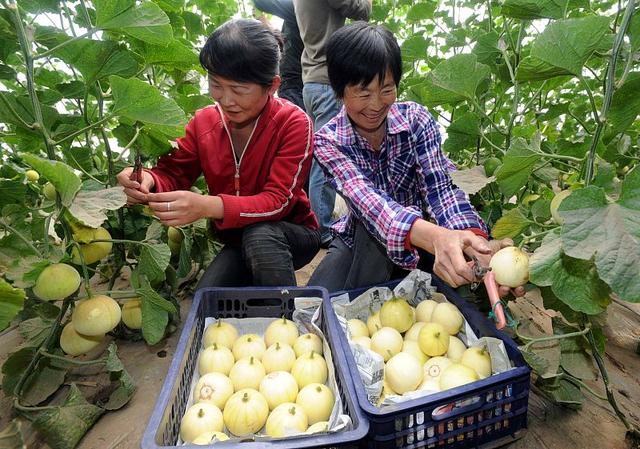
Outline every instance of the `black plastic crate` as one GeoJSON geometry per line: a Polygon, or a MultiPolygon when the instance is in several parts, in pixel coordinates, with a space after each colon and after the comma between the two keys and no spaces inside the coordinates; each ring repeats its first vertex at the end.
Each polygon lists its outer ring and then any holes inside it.
{"type": "MultiPolygon", "coordinates": [[[[323,303],[324,312],[329,321],[330,333],[340,339],[355,388],[357,401],[369,420],[369,432],[366,446],[372,449],[414,449],[494,448],[510,443],[523,436],[526,431],[529,390],[530,386],[530,369],[524,360],[515,342],[507,335],[497,330],[494,324],[439,279],[432,275],[432,285],[460,310],[476,335],[499,338],[504,342],[505,348],[514,368],[508,371],[465,385],[381,409],[371,404],[368,399],[346,336],[333,309],[330,299],[323,303]],[[458,402],[468,404],[447,412],[434,414],[434,410],[458,402]],[[475,397],[479,398],[476,402],[468,403],[475,397]]],[[[331,294],[333,298],[347,293],[351,301],[369,289],[363,288],[331,294]]],[[[397,280],[384,285],[392,289],[398,284],[397,280]]]]}
{"type": "MultiPolygon", "coordinates": [[[[207,446],[189,445],[177,446],[180,422],[189,400],[191,383],[195,371],[206,318],[286,317],[291,319],[294,308],[294,299],[298,297],[318,297],[328,301],[328,292],[321,288],[273,287],[251,288],[206,288],[197,291],[187,318],[165,381],[142,439],[142,449],[201,448],[207,446]]],[[[282,449],[313,448],[361,448],[369,428],[368,422],[356,401],[353,382],[349,374],[344,352],[338,340],[329,333],[327,320],[322,307],[321,327],[331,351],[335,368],[335,377],[345,413],[351,417],[353,426],[350,430],[270,441],[217,442],[214,447],[251,449],[266,448],[282,449]]]]}

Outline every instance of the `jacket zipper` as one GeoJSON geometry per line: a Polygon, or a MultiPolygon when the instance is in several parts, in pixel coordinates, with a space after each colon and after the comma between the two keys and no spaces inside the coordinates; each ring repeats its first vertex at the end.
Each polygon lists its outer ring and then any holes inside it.
{"type": "Polygon", "coordinates": [[[217,105],[216,105],[222,117],[223,125],[228,136],[230,141],[231,148],[232,154],[235,164],[234,184],[234,188],[236,192],[236,196],[240,196],[240,166],[243,157],[246,151],[256,129],[260,116],[255,120],[254,126],[241,154],[239,159],[237,158],[231,134],[227,126],[222,109],[217,105]]]}

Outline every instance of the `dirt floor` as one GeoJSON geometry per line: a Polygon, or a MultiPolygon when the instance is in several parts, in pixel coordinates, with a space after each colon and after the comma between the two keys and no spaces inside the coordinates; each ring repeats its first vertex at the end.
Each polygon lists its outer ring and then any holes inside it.
{"type": "MultiPolygon", "coordinates": [[[[120,411],[103,416],[80,443],[79,449],[140,449],[141,439],[174,353],[181,329],[152,348],[140,342],[118,342],[119,354],[129,372],[137,382],[138,390],[129,404],[120,411]]],[[[621,449],[629,447],[625,441],[625,429],[613,413],[608,403],[591,396],[587,397],[581,411],[570,410],[553,405],[532,387],[529,404],[529,428],[524,437],[508,446],[512,449],[621,449]]],[[[640,305],[621,304],[614,302],[609,308],[608,325],[606,329],[607,345],[606,361],[612,385],[622,410],[636,426],[640,425],[640,357],[635,351],[640,338],[640,305]]],[[[540,308],[538,299],[530,296],[513,308],[521,318],[528,316],[543,329],[548,323],[549,316],[540,308]]],[[[0,334],[0,363],[3,363],[8,353],[19,344],[20,338],[14,328],[0,334]]],[[[11,418],[10,402],[0,392],[0,430],[11,418]]],[[[320,254],[311,264],[298,272],[299,285],[304,285],[323,254],[320,254]]],[[[28,448],[44,449],[49,447],[41,443],[33,433],[29,432],[28,448]]],[[[190,305],[190,301],[183,301],[181,313],[184,319],[190,305]]],[[[592,387],[599,392],[603,392],[601,383],[593,382],[592,387]]]]}

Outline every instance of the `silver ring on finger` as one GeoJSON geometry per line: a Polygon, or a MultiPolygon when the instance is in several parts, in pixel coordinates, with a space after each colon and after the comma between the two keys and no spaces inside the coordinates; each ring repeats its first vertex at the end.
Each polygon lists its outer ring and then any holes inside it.
{"type": "Polygon", "coordinates": [[[166,203],[167,211],[170,211],[170,202],[168,202],[166,203]]]}

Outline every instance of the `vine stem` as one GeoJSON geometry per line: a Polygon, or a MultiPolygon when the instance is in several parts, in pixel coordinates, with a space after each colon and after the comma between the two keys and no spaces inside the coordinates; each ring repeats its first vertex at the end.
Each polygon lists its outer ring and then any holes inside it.
{"type": "Polygon", "coordinates": [[[44,123],[41,106],[36,91],[34,81],[34,60],[29,41],[27,36],[19,9],[15,2],[8,3],[3,0],[3,3],[8,10],[13,10],[14,15],[13,19],[23,56],[25,60],[27,85],[27,88],[32,105],[35,119],[41,133],[44,139],[48,158],[55,161],[55,153],[53,143],[44,123]]]}
{"type": "MultiPolygon", "coordinates": [[[[615,413],[622,422],[627,430],[634,433],[638,431],[636,428],[629,423],[625,414],[619,408],[609,382],[609,377],[603,360],[597,348],[592,330],[589,327],[589,331],[586,333],[587,339],[591,347],[592,353],[600,372],[601,373],[608,401],[611,405],[615,413]]],[[[629,2],[633,4],[633,0],[629,2]]],[[[621,26],[622,29],[625,26],[621,26]]]]}
{"type": "Polygon", "coordinates": [[[83,273],[83,277],[86,291],[88,296],[91,297],[93,296],[92,290],[90,286],[90,275],[89,277],[87,266],[85,262],[83,253],[82,253],[80,244],[74,240],[72,244],[76,247],[81,263],[83,273]]]}
{"type": "Polygon", "coordinates": [[[0,225],[13,234],[14,234],[21,240],[29,247],[38,255],[42,258],[42,255],[38,249],[25,237],[18,231],[14,228],[5,222],[4,219],[0,218],[0,225]]]}
{"type": "Polygon", "coordinates": [[[41,350],[38,352],[43,356],[55,360],[63,361],[63,362],[79,366],[87,366],[100,364],[104,364],[104,358],[101,358],[93,360],[80,360],[70,359],[66,357],[54,354],[41,350]]]}
{"type": "Polygon", "coordinates": [[[543,337],[534,338],[522,335],[518,333],[516,328],[516,333],[518,337],[524,340],[530,340],[523,346],[523,350],[527,351],[531,345],[535,344],[550,341],[558,340],[568,338],[585,335],[591,330],[591,326],[589,326],[582,330],[566,334],[561,334],[543,337]]]}
{"type": "Polygon", "coordinates": [[[17,399],[14,404],[20,406],[19,399],[22,387],[36,365],[40,358],[40,348],[48,348],[61,325],[62,320],[66,313],[70,305],[73,300],[67,297],[63,302],[63,303],[59,313],[46,339],[41,345],[27,367],[23,372],[14,389],[14,393],[17,399]]]}
{"type": "Polygon", "coordinates": [[[105,123],[113,117],[111,116],[107,116],[93,123],[91,123],[87,126],[65,137],[58,141],[54,142],[55,145],[59,145],[67,140],[72,139],[82,134],[91,129],[99,126],[105,123]]]}
{"type": "Polygon", "coordinates": [[[612,101],[613,93],[615,89],[615,72],[617,60],[624,41],[625,34],[627,33],[635,7],[635,0],[629,0],[626,7],[625,13],[620,26],[616,34],[614,43],[607,71],[604,97],[600,116],[588,154],[585,175],[585,186],[590,185],[594,172],[594,168],[597,145],[607,120],[607,116],[612,101]]]}
{"type": "Polygon", "coordinates": [[[86,32],[80,35],[74,37],[65,41],[58,45],[44,52],[35,54],[33,57],[34,60],[47,57],[51,55],[56,51],[65,46],[71,43],[79,40],[89,36],[99,30],[91,28],[86,32]]]}
{"type": "MultiPolygon", "coordinates": [[[[555,227],[551,229],[550,229],[524,237],[519,246],[521,249],[524,244],[525,244],[531,241],[536,238],[543,236],[547,234],[555,229],[555,227]]],[[[536,225],[538,223],[532,222],[536,225]]]]}
{"type": "Polygon", "coordinates": [[[7,108],[18,121],[22,123],[22,125],[28,128],[29,129],[34,129],[34,128],[33,124],[30,124],[26,123],[13,107],[9,101],[3,96],[5,95],[0,95],[0,98],[7,108]]]}

